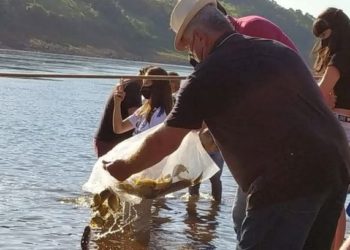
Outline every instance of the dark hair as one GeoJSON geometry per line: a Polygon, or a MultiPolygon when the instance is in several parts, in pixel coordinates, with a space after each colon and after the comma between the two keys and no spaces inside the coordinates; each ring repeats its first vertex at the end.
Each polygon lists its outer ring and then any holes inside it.
{"type": "MultiPolygon", "coordinates": [[[[169,80],[152,80],[152,87],[151,96],[149,100],[145,102],[141,109],[140,114],[145,115],[147,122],[150,122],[155,108],[162,108],[166,114],[169,114],[172,108],[172,103],[173,103],[170,84],[169,80]]],[[[147,70],[146,75],[162,75],[166,76],[169,74],[165,70],[159,67],[152,67],[147,70]]]]}
{"type": "MultiPolygon", "coordinates": [[[[155,66],[149,65],[147,66],[145,66],[139,70],[139,74],[137,75],[141,76],[146,74],[147,70],[155,66]]],[[[132,83],[136,82],[140,87],[142,84],[142,79],[135,79],[133,80],[129,80],[127,83],[127,84],[131,82],[134,82],[132,83]]]]}
{"type": "Polygon", "coordinates": [[[326,30],[330,28],[331,28],[329,24],[326,20],[322,19],[316,19],[314,23],[313,24],[313,32],[314,36],[318,37],[326,30]]]}
{"type": "Polygon", "coordinates": [[[333,54],[340,50],[342,50],[349,46],[350,40],[350,20],[348,16],[340,9],[334,8],[328,8],[318,16],[313,25],[313,34],[317,37],[321,35],[326,29],[331,29],[331,34],[329,39],[325,39],[321,41],[316,42],[313,49],[313,53],[316,57],[314,65],[315,72],[321,73],[325,70],[333,54]]]}
{"type": "MultiPolygon", "coordinates": [[[[174,79],[170,80],[170,82],[171,92],[174,93],[178,91],[181,83],[181,79],[174,79]]],[[[179,76],[179,74],[175,72],[169,72],[168,75],[171,76],[179,76]]]]}
{"type": "Polygon", "coordinates": [[[148,69],[153,68],[151,67],[155,67],[153,65],[149,65],[144,67],[139,70],[139,75],[145,75],[148,69]]]}

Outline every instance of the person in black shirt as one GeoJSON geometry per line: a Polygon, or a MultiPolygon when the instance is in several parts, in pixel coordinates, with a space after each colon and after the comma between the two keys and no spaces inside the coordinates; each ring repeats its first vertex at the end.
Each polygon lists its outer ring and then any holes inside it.
{"type": "MultiPolygon", "coordinates": [[[[116,145],[122,141],[132,136],[134,130],[131,130],[121,134],[114,133],[113,128],[113,122],[114,100],[113,95],[115,86],[108,99],[100,121],[100,124],[97,130],[94,138],[94,142],[95,150],[97,157],[101,157],[114,147],[116,145]]],[[[125,82],[124,90],[125,92],[125,98],[121,104],[121,114],[123,119],[134,113],[134,111],[142,105],[141,93],[140,92],[142,80],[130,80],[125,82]]],[[[138,75],[143,75],[150,66],[141,69],[138,75]]]]}
{"type": "Polygon", "coordinates": [[[242,234],[237,249],[266,249],[270,250],[291,249],[330,249],[338,218],[345,200],[349,178],[350,157],[346,138],[343,129],[323,100],[318,87],[311,73],[299,55],[295,52],[275,41],[243,36],[235,32],[225,16],[216,9],[216,0],[179,0],[172,13],[170,24],[175,33],[175,46],[177,50],[191,52],[199,63],[192,74],[182,84],[176,104],[164,124],[147,137],[136,153],[124,160],[118,159],[106,165],[105,169],[113,176],[120,181],[155,164],[177,149],[185,135],[191,131],[200,129],[205,122],[222,154],[227,166],[243,191],[248,192],[246,216],[242,225],[242,234]]]}
{"type": "MultiPolygon", "coordinates": [[[[314,67],[315,72],[322,76],[320,83],[320,89],[328,106],[331,108],[343,127],[347,136],[348,142],[350,142],[350,44],[350,21],[348,17],[342,10],[335,8],[328,8],[318,16],[313,25],[313,32],[316,37],[319,38],[314,47],[313,51],[316,56],[314,67]]],[[[333,249],[338,249],[342,243],[344,238],[346,225],[345,214],[344,209],[339,220],[334,242],[333,249]]]]}

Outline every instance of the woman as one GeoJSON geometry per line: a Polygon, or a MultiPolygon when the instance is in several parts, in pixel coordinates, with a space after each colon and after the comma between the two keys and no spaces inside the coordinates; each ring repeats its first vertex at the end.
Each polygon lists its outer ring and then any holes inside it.
{"type": "MultiPolygon", "coordinates": [[[[318,16],[313,25],[313,33],[319,40],[314,47],[313,52],[316,56],[314,67],[316,73],[322,76],[321,80],[319,84],[326,103],[333,111],[343,127],[350,142],[350,45],[350,21],[348,17],[342,10],[335,8],[328,8],[318,16]]],[[[345,212],[343,211],[338,222],[338,226],[333,245],[333,249],[338,249],[344,240],[345,228],[345,212]]]]}
{"type": "MultiPolygon", "coordinates": [[[[114,99],[114,92],[117,86],[113,88],[113,90],[108,98],[103,114],[101,118],[99,126],[94,137],[94,146],[97,157],[101,157],[109,151],[115,146],[119,143],[128,138],[132,136],[133,132],[132,130],[125,132],[127,133],[118,134],[114,133],[113,126],[114,99]]],[[[125,94],[125,98],[121,104],[121,115],[123,119],[134,113],[142,104],[140,90],[142,83],[142,79],[132,79],[124,82],[123,85],[125,94]]],[[[148,68],[153,66],[147,66],[139,69],[139,76],[144,75],[148,68]]]]}
{"type": "MultiPolygon", "coordinates": [[[[122,121],[120,105],[126,95],[123,89],[123,84],[120,84],[114,93],[114,99],[115,105],[113,117],[113,131],[118,134],[126,132],[135,128],[134,134],[137,134],[163,122],[170,111],[172,107],[172,101],[171,88],[168,80],[144,80],[141,89],[141,93],[145,100],[142,106],[138,109],[130,116],[123,120],[122,121]]],[[[145,75],[163,75],[167,76],[167,72],[161,68],[157,67],[152,67],[147,70],[145,75]]]]}
{"type": "MultiPolygon", "coordinates": [[[[141,88],[141,93],[145,100],[142,106],[126,119],[122,120],[120,105],[126,95],[121,84],[114,93],[114,99],[113,128],[114,132],[119,134],[134,129],[134,134],[140,133],[163,122],[171,110],[172,108],[172,97],[170,84],[168,80],[143,80],[143,84],[141,88]]],[[[149,241],[150,233],[151,210],[152,200],[150,199],[143,199],[140,204],[132,205],[128,203],[124,203],[124,219],[128,220],[132,219],[132,226],[137,240],[142,243],[146,243],[149,241]]],[[[155,75],[161,75],[168,76],[167,72],[161,68],[157,67],[150,67],[145,74],[146,76],[155,75]]]]}
{"type": "Polygon", "coordinates": [[[316,57],[314,68],[317,73],[322,75],[322,78],[320,82],[320,87],[327,104],[338,114],[346,116],[350,116],[350,51],[350,19],[339,9],[333,8],[329,8],[321,14],[319,16],[314,23],[313,28],[314,35],[320,39],[316,44],[313,50],[316,57]]]}

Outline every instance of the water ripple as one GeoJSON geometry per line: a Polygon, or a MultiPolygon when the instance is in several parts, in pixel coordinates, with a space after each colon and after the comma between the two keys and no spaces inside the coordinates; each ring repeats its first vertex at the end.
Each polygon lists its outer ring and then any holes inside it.
{"type": "MultiPolygon", "coordinates": [[[[0,179],[0,233],[1,237],[0,250],[25,250],[30,249],[43,250],[80,249],[80,240],[82,233],[90,218],[89,196],[81,191],[81,186],[87,179],[96,160],[93,149],[92,140],[106,100],[116,80],[51,79],[22,79],[0,78],[0,168],[2,172],[0,179]]],[[[210,187],[207,182],[201,186],[202,196],[197,202],[193,203],[186,196],[186,190],[170,195],[155,203],[153,210],[154,223],[152,229],[150,249],[213,249],[218,246],[222,249],[232,249],[235,237],[231,220],[231,208],[236,186],[226,168],[222,179],[225,187],[222,205],[213,208],[210,195],[210,187]]],[[[25,70],[31,72],[78,73],[137,74],[139,69],[147,63],[108,59],[80,57],[16,51],[0,50],[0,70],[13,72],[25,70]]],[[[189,74],[190,68],[172,65],[163,65],[167,70],[176,71],[183,75],[189,74]]],[[[109,245],[99,249],[113,249],[116,243],[112,238],[109,245]]],[[[91,249],[97,248],[97,243],[91,242],[91,249]]],[[[132,244],[125,238],[125,244],[132,244]]]]}

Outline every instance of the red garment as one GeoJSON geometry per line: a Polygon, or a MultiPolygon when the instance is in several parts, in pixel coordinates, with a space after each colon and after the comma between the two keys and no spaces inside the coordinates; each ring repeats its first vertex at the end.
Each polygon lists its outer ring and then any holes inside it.
{"type": "Polygon", "coordinates": [[[228,18],[233,26],[234,26],[236,31],[244,35],[256,37],[278,41],[282,43],[297,52],[299,52],[295,45],[291,40],[277,25],[265,18],[258,16],[247,16],[239,18],[235,18],[229,15],[228,18]]]}

